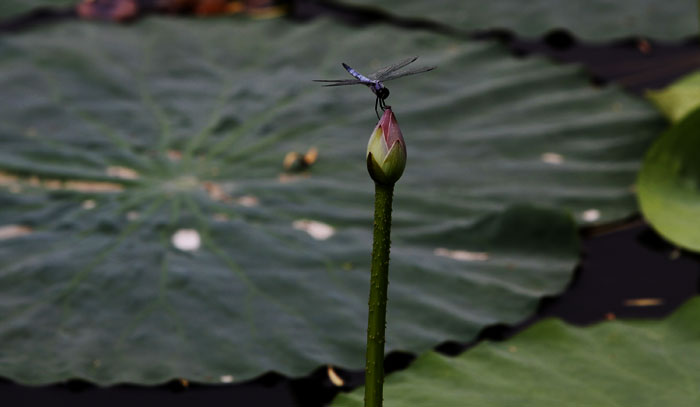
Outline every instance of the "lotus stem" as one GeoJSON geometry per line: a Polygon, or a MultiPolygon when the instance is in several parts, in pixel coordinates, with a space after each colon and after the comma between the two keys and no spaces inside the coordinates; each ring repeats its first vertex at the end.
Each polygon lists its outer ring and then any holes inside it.
{"type": "Polygon", "coordinates": [[[365,407],[381,407],[383,403],[384,357],[386,317],[390,245],[391,216],[394,184],[383,184],[375,182],[375,202],[373,244],[371,267],[368,326],[367,337],[365,392],[365,407]]]}

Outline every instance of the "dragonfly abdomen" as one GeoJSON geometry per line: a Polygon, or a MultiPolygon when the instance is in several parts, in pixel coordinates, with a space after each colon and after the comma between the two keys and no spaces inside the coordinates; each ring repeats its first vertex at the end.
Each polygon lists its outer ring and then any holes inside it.
{"type": "Polygon", "coordinates": [[[361,74],[351,67],[344,63],[342,63],[343,67],[354,77],[363,82],[368,83],[376,83],[376,82],[361,74]]]}

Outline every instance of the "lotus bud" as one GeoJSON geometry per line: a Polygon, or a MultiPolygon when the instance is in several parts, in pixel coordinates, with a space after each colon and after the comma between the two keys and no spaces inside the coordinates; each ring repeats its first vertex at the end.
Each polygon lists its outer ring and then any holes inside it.
{"type": "Polygon", "coordinates": [[[400,129],[391,108],[387,108],[384,112],[373,132],[369,140],[367,151],[367,165],[369,173],[373,180],[378,183],[388,185],[393,185],[401,176],[405,168],[407,156],[405,143],[400,129]]]}

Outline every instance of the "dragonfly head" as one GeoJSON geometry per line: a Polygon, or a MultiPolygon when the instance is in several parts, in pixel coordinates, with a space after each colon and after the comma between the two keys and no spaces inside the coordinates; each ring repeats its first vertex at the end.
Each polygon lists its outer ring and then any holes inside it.
{"type": "Polygon", "coordinates": [[[390,93],[388,89],[389,88],[383,87],[376,91],[376,96],[380,99],[384,100],[384,99],[388,98],[388,97],[390,93]]]}

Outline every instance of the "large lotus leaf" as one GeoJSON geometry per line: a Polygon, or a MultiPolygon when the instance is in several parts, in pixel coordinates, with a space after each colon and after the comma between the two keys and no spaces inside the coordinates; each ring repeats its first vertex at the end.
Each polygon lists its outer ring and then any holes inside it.
{"type": "Polygon", "coordinates": [[[2,0],[0,3],[0,19],[9,18],[28,12],[41,7],[64,7],[76,4],[80,0],[2,0]]]}
{"type": "MultiPolygon", "coordinates": [[[[419,357],[408,369],[391,375],[387,378],[384,393],[386,406],[529,406],[654,406],[694,407],[700,404],[699,371],[700,352],[700,298],[694,297],[664,321],[621,321],[607,322],[584,328],[569,326],[559,320],[552,319],[540,322],[510,340],[502,342],[485,342],[453,359],[431,351],[419,357]]],[[[340,396],[332,404],[338,407],[362,406],[363,388],[340,396]]]]}
{"type": "Polygon", "coordinates": [[[662,90],[652,91],[647,91],[647,97],[673,122],[678,122],[688,114],[700,106],[700,72],[695,72],[681,78],[662,90]]]}
{"type": "Polygon", "coordinates": [[[302,26],[283,22],[148,20],[126,27],[77,23],[4,38],[0,42],[0,205],[0,375],[28,383],[43,383],[79,376],[104,384],[124,381],[154,383],[178,376],[200,381],[246,379],[270,370],[297,376],[327,362],[357,369],[363,366],[373,190],[365,165],[365,145],[374,126],[373,95],[365,87],[321,88],[311,78],[342,76],[341,60],[363,69],[417,53],[439,70],[396,82],[390,98],[408,144],[409,164],[396,190],[387,349],[421,352],[447,339],[469,340],[487,324],[518,321],[534,311],[540,297],[560,292],[570,279],[577,253],[575,226],[563,212],[514,206],[525,201],[606,220],[629,214],[636,206],[629,190],[641,155],[663,120],[643,101],[630,98],[615,89],[593,89],[576,67],[559,67],[540,59],[515,60],[498,44],[462,42],[428,33],[413,33],[382,26],[358,31],[325,21],[302,26]],[[306,174],[282,174],[282,159],[288,151],[304,151],[312,145],[319,149],[319,160],[306,174]],[[377,57],[377,44],[390,38],[392,46],[377,57]]]}
{"type": "Polygon", "coordinates": [[[646,155],[637,185],[639,202],[644,216],[659,233],[675,244],[694,251],[700,251],[700,136],[700,110],[695,110],[661,136],[652,146],[646,155]]]}
{"type": "Polygon", "coordinates": [[[554,29],[566,29],[576,35],[586,39],[599,41],[634,36],[644,36],[659,39],[678,39],[695,35],[698,31],[698,7],[697,2],[682,0],[659,1],[655,0],[532,0],[528,1],[508,0],[490,1],[468,0],[445,0],[433,1],[409,0],[341,0],[345,3],[353,5],[379,8],[391,14],[406,18],[417,18],[431,20],[463,30],[509,29],[520,35],[532,37],[542,35],[554,29]]]}

